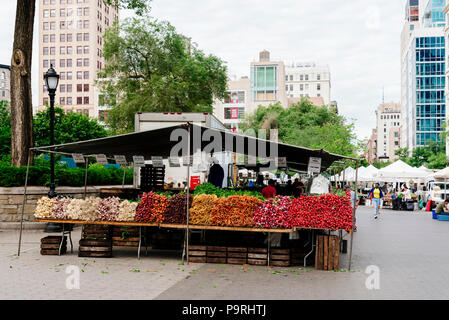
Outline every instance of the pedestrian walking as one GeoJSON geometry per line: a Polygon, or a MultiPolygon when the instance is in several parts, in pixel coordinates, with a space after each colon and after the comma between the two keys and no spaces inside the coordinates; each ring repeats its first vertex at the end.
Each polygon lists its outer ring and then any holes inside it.
{"type": "Polygon", "coordinates": [[[369,195],[372,200],[373,205],[374,209],[374,219],[378,219],[379,214],[379,210],[381,205],[382,198],[384,197],[384,194],[381,188],[380,187],[379,183],[376,183],[375,187],[370,190],[369,195]]]}

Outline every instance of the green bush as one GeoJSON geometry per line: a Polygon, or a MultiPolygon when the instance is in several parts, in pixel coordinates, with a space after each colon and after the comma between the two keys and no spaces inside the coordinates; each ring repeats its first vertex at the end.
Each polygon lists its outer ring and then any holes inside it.
{"type": "MultiPolygon", "coordinates": [[[[106,168],[97,164],[89,166],[88,173],[88,185],[121,185],[123,177],[123,170],[116,168],[106,168]]],[[[79,187],[84,186],[85,176],[85,168],[68,169],[58,165],[55,169],[55,182],[57,186],[68,186],[79,187]]],[[[4,163],[0,163],[0,187],[11,187],[24,186],[26,174],[26,167],[22,167],[18,168],[10,166],[4,163]]],[[[33,186],[49,186],[50,180],[50,167],[46,165],[41,166],[31,166],[29,172],[28,185],[33,186]]],[[[126,179],[125,184],[133,184],[133,169],[126,169],[126,179]]]]}

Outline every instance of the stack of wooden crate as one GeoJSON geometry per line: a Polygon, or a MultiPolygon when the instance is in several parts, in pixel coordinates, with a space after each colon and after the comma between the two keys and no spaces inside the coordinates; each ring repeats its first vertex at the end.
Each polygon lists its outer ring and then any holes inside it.
{"type": "Polygon", "coordinates": [[[227,262],[227,249],[226,247],[212,246],[207,246],[207,256],[206,261],[207,263],[211,263],[226,264],[227,262]]]}
{"type": "Polygon", "coordinates": [[[291,263],[291,253],[290,249],[271,248],[270,251],[270,266],[279,267],[290,267],[291,263]]]}
{"type": "Polygon", "coordinates": [[[330,271],[339,269],[340,241],[339,237],[335,236],[321,235],[317,235],[316,242],[315,268],[319,270],[328,270],[330,271]]]}
{"type": "Polygon", "coordinates": [[[41,239],[41,252],[40,250],[41,255],[61,255],[66,253],[67,249],[67,238],[65,235],[64,238],[61,236],[48,236],[41,239]],[[62,245],[61,247],[61,243],[62,241],[62,245]]]}
{"type": "Polygon", "coordinates": [[[139,242],[140,232],[139,227],[114,226],[112,228],[112,238],[113,246],[137,247],[139,246],[139,242]]]}
{"type": "Polygon", "coordinates": [[[99,225],[83,225],[82,238],[79,243],[80,244],[78,256],[81,257],[103,257],[107,258],[112,257],[112,238],[111,229],[109,226],[99,225]]]}
{"type": "Polygon", "coordinates": [[[230,264],[236,264],[238,265],[243,264],[247,264],[248,253],[248,249],[247,248],[239,247],[227,247],[227,263],[230,264]]]}
{"type": "Polygon", "coordinates": [[[199,245],[190,245],[189,248],[189,261],[195,263],[206,263],[207,251],[207,246],[199,245]]]}
{"type": "Polygon", "coordinates": [[[267,266],[268,264],[268,249],[266,248],[248,248],[248,265],[267,266]]]}

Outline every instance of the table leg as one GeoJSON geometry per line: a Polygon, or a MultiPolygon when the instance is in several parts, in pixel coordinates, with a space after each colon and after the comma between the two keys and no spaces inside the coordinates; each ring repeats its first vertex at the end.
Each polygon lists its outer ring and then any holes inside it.
{"type": "Polygon", "coordinates": [[[311,233],[312,235],[312,248],[310,252],[304,257],[304,267],[308,266],[307,265],[307,259],[313,252],[316,245],[315,244],[314,230],[313,229],[311,233]]]}

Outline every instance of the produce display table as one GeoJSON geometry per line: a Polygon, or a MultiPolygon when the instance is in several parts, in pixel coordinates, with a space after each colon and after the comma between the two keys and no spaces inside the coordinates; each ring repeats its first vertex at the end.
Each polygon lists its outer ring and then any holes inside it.
{"type": "Polygon", "coordinates": [[[98,221],[65,220],[45,219],[36,219],[35,222],[48,223],[73,224],[86,225],[106,225],[117,226],[140,227],[140,233],[138,249],[138,258],[140,258],[140,254],[142,242],[141,237],[142,231],[142,227],[153,227],[157,228],[180,229],[201,230],[227,231],[242,232],[257,232],[268,233],[268,248],[271,248],[271,233],[277,233],[282,234],[291,233],[298,230],[308,230],[313,232],[310,240],[312,243],[312,249],[304,258],[304,265],[306,265],[306,260],[313,252],[316,247],[315,236],[315,231],[337,231],[341,234],[343,230],[339,230],[304,228],[280,229],[249,228],[247,227],[231,227],[211,226],[189,225],[189,226],[181,224],[165,224],[133,222],[98,221]]]}

